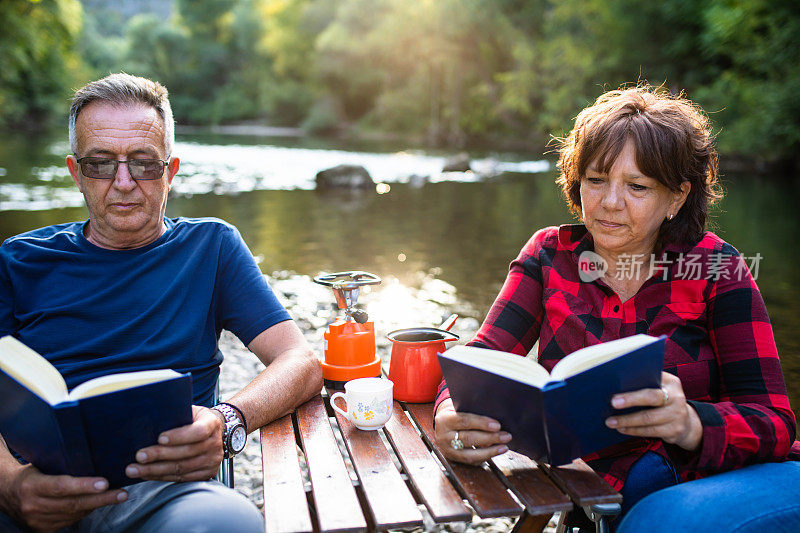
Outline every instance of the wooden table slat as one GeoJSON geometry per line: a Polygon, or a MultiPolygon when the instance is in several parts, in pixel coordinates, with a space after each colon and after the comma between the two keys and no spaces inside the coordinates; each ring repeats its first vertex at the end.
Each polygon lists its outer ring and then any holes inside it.
{"type": "Polygon", "coordinates": [[[436,522],[469,521],[473,513],[464,505],[461,497],[447,479],[438,463],[420,438],[414,426],[407,417],[399,402],[395,402],[392,416],[385,426],[386,434],[411,482],[428,510],[436,522]]]}
{"type": "Polygon", "coordinates": [[[367,526],[363,512],[331,427],[322,398],[317,396],[297,409],[298,428],[302,441],[310,477],[319,526],[322,531],[348,532],[353,531],[366,531],[367,526]]]}
{"type": "Polygon", "coordinates": [[[415,422],[422,431],[425,439],[440,459],[452,476],[451,480],[467,499],[480,517],[485,518],[503,516],[517,516],[524,510],[507,491],[505,486],[493,472],[483,469],[457,463],[449,463],[444,457],[434,442],[433,417],[433,404],[406,404],[408,411],[412,416],[415,422]]]}
{"type": "Polygon", "coordinates": [[[416,526],[424,524],[422,515],[404,480],[403,480],[378,432],[358,429],[344,416],[336,411],[336,416],[351,458],[371,511],[377,529],[416,526]]]}
{"type": "Polygon", "coordinates": [[[571,464],[557,467],[541,464],[542,468],[566,494],[568,494],[577,505],[583,506],[601,503],[618,503],[622,502],[622,496],[600,477],[581,459],[577,459],[571,464]]]}
{"type": "Polygon", "coordinates": [[[536,462],[523,455],[510,451],[504,454],[494,457],[490,462],[504,476],[512,490],[526,507],[526,511],[531,515],[549,515],[556,512],[571,510],[572,502],[568,496],[563,493],[539,467],[536,462]]]}
{"type": "Polygon", "coordinates": [[[267,533],[293,532],[300,533],[310,533],[313,529],[304,489],[304,484],[296,447],[295,435],[291,415],[287,415],[261,429],[261,447],[264,495],[264,509],[267,533]]]}
{"type": "Polygon", "coordinates": [[[540,531],[551,513],[571,508],[570,498],[577,506],[619,502],[623,498],[582,461],[578,460],[567,466],[553,468],[512,452],[494,458],[483,468],[448,462],[433,441],[433,404],[395,404],[393,416],[383,430],[359,431],[344,416],[338,415],[333,420],[327,398],[317,396],[296,410],[296,414],[284,416],[261,429],[261,440],[265,502],[265,525],[269,533],[312,533],[321,532],[350,533],[422,525],[422,516],[414,496],[425,504],[435,522],[468,520],[472,513],[463,503],[459,494],[468,500],[480,517],[515,516],[521,513],[526,520],[516,526],[522,531],[540,531]],[[297,449],[297,435],[304,450],[311,483],[311,492],[305,487],[297,449]],[[407,476],[404,481],[382,437],[385,433],[407,476]],[[345,463],[349,454],[360,483],[353,481],[345,463]],[[340,448],[334,435],[335,427],[340,428],[348,452],[340,448]],[[511,495],[512,490],[524,507],[511,495]],[[422,440],[417,433],[415,425],[420,429],[422,440]],[[442,474],[442,464],[449,475],[442,474]],[[407,409],[411,422],[402,409],[407,409]]]}

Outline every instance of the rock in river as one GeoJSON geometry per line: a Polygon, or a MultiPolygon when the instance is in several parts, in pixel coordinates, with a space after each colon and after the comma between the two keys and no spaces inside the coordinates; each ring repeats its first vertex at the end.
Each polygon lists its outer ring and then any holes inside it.
{"type": "Polygon", "coordinates": [[[316,175],[316,185],[318,189],[338,188],[357,189],[363,189],[374,188],[375,184],[372,178],[366,169],[362,166],[358,165],[344,164],[320,171],[316,175]]]}
{"type": "Polygon", "coordinates": [[[448,159],[443,167],[442,172],[466,172],[471,170],[470,159],[468,153],[462,152],[448,159]]]}

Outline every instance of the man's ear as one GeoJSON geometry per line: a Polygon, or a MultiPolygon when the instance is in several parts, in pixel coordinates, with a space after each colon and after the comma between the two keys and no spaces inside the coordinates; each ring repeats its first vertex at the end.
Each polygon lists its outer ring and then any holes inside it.
{"type": "Polygon", "coordinates": [[[168,179],[168,185],[171,187],[174,177],[177,173],[179,169],[180,165],[180,158],[176,157],[172,157],[167,165],[168,179]]]}
{"type": "Polygon", "coordinates": [[[74,155],[70,155],[66,157],[66,164],[71,176],[79,191],[83,192],[81,182],[78,174],[79,172],[79,165],[75,156],[74,155]]]}

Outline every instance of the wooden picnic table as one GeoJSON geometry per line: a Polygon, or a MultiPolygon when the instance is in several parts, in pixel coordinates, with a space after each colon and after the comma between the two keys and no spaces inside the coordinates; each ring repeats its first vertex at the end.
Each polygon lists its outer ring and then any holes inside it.
{"type": "Polygon", "coordinates": [[[395,401],[393,415],[384,428],[377,431],[360,431],[343,416],[331,409],[328,392],[324,391],[292,413],[260,429],[263,471],[264,505],[267,532],[358,532],[422,526],[426,520],[437,523],[470,521],[475,513],[482,518],[521,516],[514,531],[542,531],[553,513],[594,504],[621,502],[621,496],[579,459],[568,466],[553,468],[512,452],[494,458],[482,467],[448,462],[433,442],[433,404],[406,404],[395,401]]]}

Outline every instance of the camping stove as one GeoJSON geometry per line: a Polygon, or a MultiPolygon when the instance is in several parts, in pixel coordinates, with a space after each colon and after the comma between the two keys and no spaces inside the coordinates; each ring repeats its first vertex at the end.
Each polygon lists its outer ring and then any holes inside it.
{"type": "Polygon", "coordinates": [[[330,287],[333,291],[338,308],[344,311],[344,318],[340,317],[330,324],[324,334],[324,359],[321,363],[326,387],[343,388],[344,383],[350,380],[363,377],[378,377],[381,373],[381,360],[376,354],[374,323],[369,320],[366,312],[355,308],[361,286],[379,284],[382,280],[374,274],[361,271],[349,271],[315,276],[314,282],[330,287]]]}

